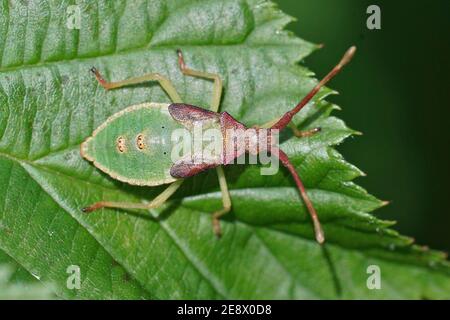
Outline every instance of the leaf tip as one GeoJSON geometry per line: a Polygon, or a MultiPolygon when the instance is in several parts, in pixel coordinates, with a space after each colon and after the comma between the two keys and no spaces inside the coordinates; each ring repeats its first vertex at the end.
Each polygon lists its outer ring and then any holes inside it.
{"type": "Polygon", "coordinates": [[[391,201],[381,201],[381,207],[383,207],[389,205],[391,201]]]}

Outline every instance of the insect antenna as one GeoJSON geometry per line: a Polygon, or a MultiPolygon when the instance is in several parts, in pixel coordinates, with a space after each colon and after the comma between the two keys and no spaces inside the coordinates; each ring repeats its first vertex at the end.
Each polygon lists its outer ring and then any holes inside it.
{"type": "Polygon", "coordinates": [[[277,129],[281,130],[285,128],[289,123],[292,120],[293,116],[299,112],[317,93],[320,89],[322,87],[336,75],[340,72],[340,71],[351,59],[356,51],[356,47],[352,45],[346,52],[338,64],[317,84],[297,105],[291,110],[284,114],[280,120],[271,127],[271,129],[277,129]]]}
{"type": "MultiPolygon", "coordinates": [[[[271,128],[281,130],[285,128],[296,114],[313,98],[324,85],[340,72],[340,71],[351,59],[356,51],[356,47],[352,45],[346,52],[340,61],[316,86],[291,110],[285,113],[271,128]]],[[[305,188],[301,179],[288,157],[284,152],[276,147],[272,146],[271,149],[271,154],[277,156],[282,163],[289,171],[293,177],[299,192],[306,206],[314,224],[315,238],[319,244],[323,244],[325,240],[324,233],[316,211],[306,192],[305,188]]]]}

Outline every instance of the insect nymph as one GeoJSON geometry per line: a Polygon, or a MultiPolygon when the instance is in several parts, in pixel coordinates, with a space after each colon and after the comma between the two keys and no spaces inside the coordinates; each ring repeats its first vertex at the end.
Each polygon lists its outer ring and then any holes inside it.
{"type": "Polygon", "coordinates": [[[148,81],[158,81],[174,103],[145,103],[131,106],[113,115],[95,130],[81,145],[81,155],[113,178],[134,185],[153,186],[171,183],[166,189],[149,203],[134,203],[102,201],[93,204],[83,209],[84,212],[90,212],[105,207],[131,209],[149,209],[161,206],[182,184],[183,179],[197,174],[207,169],[216,168],[222,195],[223,208],[212,214],[213,228],[216,235],[221,235],[219,218],[231,210],[231,201],[222,165],[228,165],[244,153],[256,154],[264,151],[276,156],[292,176],[314,224],[315,239],[321,244],[326,240],[315,209],[307,194],[300,177],[286,155],[273,141],[273,134],[289,126],[298,137],[305,137],[320,132],[320,127],[302,132],[290,124],[293,117],[313,98],[315,94],[347,64],[357,48],[351,47],[335,67],[292,109],[279,118],[257,128],[251,128],[251,137],[238,145],[229,144],[229,130],[240,130],[245,133],[250,130],[226,112],[219,113],[222,88],[222,81],[218,75],[189,69],[185,64],[182,53],[178,49],[178,60],[181,71],[186,75],[214,80],[211,111],[182,103],[181,98],[169,80],[159,74],[154,73],[117,82],[106,82],[95,68],[91,69],[100,85],[107,89],[113,89],[148,81]],[[196,161],[196,156],[174,160],[171,156],[173,145],[171,134],[175,130],[181,129],[192,131],[194,126],[199,124],[220,131],[222,141],[221,150],[213,156],[196,161]],[[248,140],[256,140],[258,148],[251,148],[248,140]]]}

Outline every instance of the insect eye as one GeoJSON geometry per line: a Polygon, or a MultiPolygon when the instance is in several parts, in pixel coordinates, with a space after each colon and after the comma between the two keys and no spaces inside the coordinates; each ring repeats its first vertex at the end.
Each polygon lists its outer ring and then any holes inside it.
{"type": "Polygon", "coordinates": [[[138,149],[143,150],[145,147],[144,139],[144,135],[143,134],[139,134],[138,136],[137,134],[136,140],[136,144],[138,149]]]}
{"type": "Polygon", "coordinates": [[[126,151],[125,138],[121,136],[119,136],[116,141],[117,150],[121,153],[124,153],[126,151]]]}

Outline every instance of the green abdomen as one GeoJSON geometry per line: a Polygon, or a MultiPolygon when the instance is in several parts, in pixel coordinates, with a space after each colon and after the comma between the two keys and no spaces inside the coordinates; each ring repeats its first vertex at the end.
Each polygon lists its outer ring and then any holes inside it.
{"type": "Polygon", "coordinates": [[[83,143],[81,149],[82,156],[94,163],[94,165],[115,179],[136,185],[142,185],[153,186],[167,183],[177,180],[169,174],[173,162],[171,158],[172,146],[171,135],[176,129],[184,130],[183,126],[172,118],[167,109],[168,104],[152,103],[146,103],[135,105],[113,115],[95,131],[92,136],[83,143]]]}

